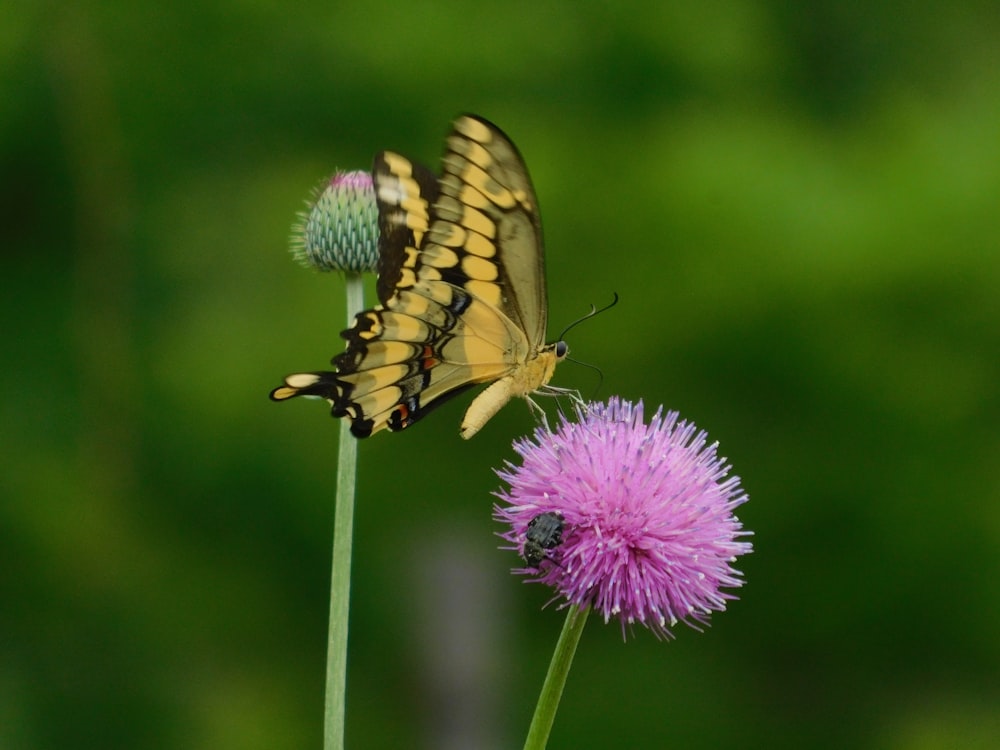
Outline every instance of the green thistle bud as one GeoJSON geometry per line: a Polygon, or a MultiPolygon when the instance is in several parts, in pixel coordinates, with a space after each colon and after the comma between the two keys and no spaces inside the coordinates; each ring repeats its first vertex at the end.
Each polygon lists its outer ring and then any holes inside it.
{"type": "Polygon", "coordinates": [[[337,270],[359,272],[376,271],[378,256],[378,214],[371,174],[363,171],[337,172],[319,193],[310,209],[293,228],[292,253],[301,264],[325,271],[337,270]]]}

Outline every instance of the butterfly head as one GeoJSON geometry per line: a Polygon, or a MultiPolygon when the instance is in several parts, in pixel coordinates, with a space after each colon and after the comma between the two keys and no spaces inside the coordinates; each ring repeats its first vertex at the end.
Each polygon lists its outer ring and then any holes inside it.
{"type": "Polygon", "coordinates": [[[546,345],[538,352],[537,361],[544,364],[544,368],[545,372],[539,383],[535,384],[532,391],[548,383],[552,376],[556,365],[566,359],[569,353],[569,347],[565,340],[561,339],[557,341],[546,345]]]}

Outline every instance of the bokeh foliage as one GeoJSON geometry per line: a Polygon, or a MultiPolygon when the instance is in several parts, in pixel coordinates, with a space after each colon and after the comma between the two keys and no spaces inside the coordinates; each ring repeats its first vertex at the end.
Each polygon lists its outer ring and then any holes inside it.
{"type": "MultiPolygon", "coordinates": [[[[741,599],[706,632],[659,644],[645,632],[623,645],[616,627],[587,626],[551,747],[983,748],[1000,746],[1000,478],[1000,22],[994,3],[592,2],[470,3],[43,3],[12,0],[0,31],[0,230],[5,348],[0,426],[0,747],[293,748],[319,746],[336,426],[319,404],[272,405],[265,396],[285,372],[322,367],[339,348],[344,302],[338,278],[302,271],[286,254],[288,228],[310,190],[335,168],[362,168],[384,147],[435,163],[451,117],[468,110],[497,121],[519,145],[532,170],[545,221],[552,334],[617,290],[622,304],[571,333],[573,355],[604,370],[602,391],[677,409],[718,438],[752,498],[739,514],[756,533],[741,599]]],[[[362,444],[347,736],[352,748],[441,747],[445,732],[495,738],[495,748],[518,745],[562,619],[540,592],[505,575],[515,557],[495,549],[491,472],[531,423],[526,408],[513,403],[468,445],[456,437],[465,398],[407,432],[362,444]]],[[[555,383],[593,391],[594,373],[567,362],[555,383]]]]}

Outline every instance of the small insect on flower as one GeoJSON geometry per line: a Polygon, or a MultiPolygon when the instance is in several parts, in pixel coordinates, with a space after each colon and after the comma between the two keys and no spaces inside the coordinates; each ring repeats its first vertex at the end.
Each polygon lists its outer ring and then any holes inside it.
{"type": "Polygon", "coordinates": [[[522,555],[528,567],[538,569],[542,560],[551,559],[546,552],[561,544],[564,527],[564,519],[560,514],[553,512],[545,512],[534,516],[527,525],[522,555]]]}

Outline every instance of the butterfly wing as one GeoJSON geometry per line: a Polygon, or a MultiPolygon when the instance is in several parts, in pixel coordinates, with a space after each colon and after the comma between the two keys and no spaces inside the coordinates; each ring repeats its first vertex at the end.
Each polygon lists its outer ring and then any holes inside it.
{"type": "Polygon", "coordinates": [[[468,114],[457,119],[447,140],[440,180],[426,168],[390,151],[376,156],[373,171],[380,227],[379,305],[358,315],[353,326],[342,333],[348,349],[333,360],[337,371],[291,375],[271,396],[278,401],[298,395],[320,396],[332,402],[332,415],[352,419],[352,433],[361,438],[383,429],[403,430],[433,408],[478,383],[497,381],[507,384],[489,405],[470,435],[513,395],[524,395],[549,380],[555,355],[542,356],[545,366],[526,368],[543,354],[546,322],[546,300],[540,224],[535,196],[524,163],[513,144],[496,126],[468,114]]]}
{"type": "Polygon", "coordinates": [[[436,217],[447,228],[465,229],[463,248],[468,256],[461,261],[472,269],[479,259],[492,263],[496,275],[492,284],[472,285],[468,290],[500,309],[525,334],[533,350],[542,347],[546,336],[547,308],[542,233],[537,201],[524,160],[514,145],[499,128],[482,119],[467,115],[458,119],[448,139],[440,185],[442,194],[436,217]]]}

